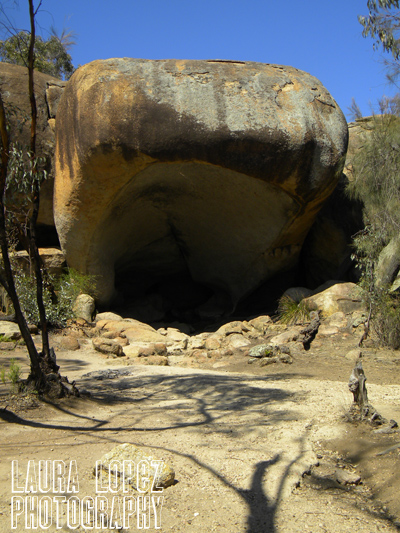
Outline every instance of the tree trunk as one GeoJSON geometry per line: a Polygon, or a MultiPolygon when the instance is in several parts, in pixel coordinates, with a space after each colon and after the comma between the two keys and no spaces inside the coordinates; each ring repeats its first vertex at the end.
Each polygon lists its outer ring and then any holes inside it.
{"type": "Polygon", "coordinates": [[[38,8],[34,11],[33,0],[29,0],[29,7],[31,31],[30,36],[30,43],[28,55],[28,78],[29,96],[31,107],[31,125],[30,156],[32,161],[33,181],[33,195],[32,202],[33,206],[29,224],[29,254],[35,270],[37,303],[39,312],[42,338],[43,353],[49,365],[52,360],[50,355],[50,351],[46,313],[43,298],[43,279],[41,267],[41,261],[37,246],[36,231],[36,227],[40,203],[40,187],[36,162],[36,139],[37,109],[34,88],[34,63],[35,59],[34,55],[35,33],[35,16],[41,4],[40,0],[38,8]]]}
{"type": "Polygon", "coordinates": [[[4,271],[0,276],[0,282],[6,290],[13,304],[15,315],[23,338],[26,344],[31,364],[31,380],[34,381],[37,390],[41,390],[45,382],[45,377],[40,365],[40,357],[37,351],[24,316],[22,312],[16,290],[8,252],[8,248],[5,217],[4,195],[9,159],[9,140],[6,125],[6,119],[3,101],[0,93],[0,127],[2,142],[2,154],[1,159],[2,163],[0,173],[0,244],[3,261],[4,271]]]}

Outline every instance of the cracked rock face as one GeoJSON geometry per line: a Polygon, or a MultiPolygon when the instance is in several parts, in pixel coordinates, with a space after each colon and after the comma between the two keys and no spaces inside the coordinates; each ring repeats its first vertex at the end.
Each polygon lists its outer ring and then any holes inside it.
{"type": "Polygon", "coordinates": [[[295,265],[304,239],[321,205],[333,190],[342,171],[347,145],[347,123],[336,103],[317,79],[294,68],[248,62],[163,60],[153,61],[124,58],[93,62],[78,69],[66,86],[58,107],[56,126],[56,146],[55,221],[61,244],[69,265],[81,271],[96,275],[98,280],[98,303],[108,305],[119,295],[131,300],[147,298],[152,290],[157,290],[157,305],[164,310],[196,307],[205,314],[231,311],[238,301],[276,273],[295,265]]]}

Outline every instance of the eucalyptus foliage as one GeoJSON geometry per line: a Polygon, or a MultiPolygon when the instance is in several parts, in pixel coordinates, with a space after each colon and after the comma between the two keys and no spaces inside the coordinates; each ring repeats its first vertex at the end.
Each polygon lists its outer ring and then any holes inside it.
{"type": "Polygon", "coordinates": [[[374,328],[381,342],[397,349],[400,345],[400,302],[398,296],[390,291],[390,286],[383,286],[379,281],[378,270],[379,260],[384,249],[392,240],[398,238],[400,231],[400,118],[398,114],[398,99],[381,103],[381,110],[391,111],[374,117],[370,122],[365,122],[364,126],[369,129],[365,133],[362,145],[353,159],[353,177],[348,186],[348,194],[362,201],[365,228],[354,237],[354,258],[361,273],[360,284],[366,291],[374,328]]]}
{"type": "MultiPolygon", "coordinates": [[[[47,319],[50,325],[58,327],[64,327],[69,319],[74,318],[73,309],[77,296],[82,293],[90,293],[93,289],[93,278],[90,276],[83,275],[70,268],[61,278],[57,279],[52,278],[47,275],[52,287],[55,288],[56,299],[54,299],[54,295],[47,284],[43,292],[43,299],[46,311],[47,319]]],[[[39,324],[40,320],[35,287],[32,283],[32,278],[27,274],[19,271],[15,277],[18,296],[26,318],[29,323],[39,324]]]]}
{"type": "Polygon", "coordinates": [[[395,60],[398,60],[400,56],[400,42],[399,37],[400,23],[399,0],[368,0],[367,5],[369,12],[368,16],[359,16],[358,19],[363,28],[363,37],[371,36],[375,40],[374,47],[376,49],[382,47],[385,52],[391,52],[395,60]]]}
{"type": "Polygon", "coordinates": [[[375,236],[377,244],[381,243],[382,248],[389,241],[391,237],[399,233],[400,229],[400,118],[395,113],[386,113],[374,117],[370,123],[364,124],[368,129],[365,134],[362,146],[358,151],[353,160],[353,178],[350,182],[348,188],[350,195],[362,201],[364,206],[364,219],[368,234],[372,232],[375,236]]]}
{"type": "MultiPolygon", "coordinates": [[[[46,41],[40,36],[36,36],[34,48],[35,62],[35,69],[60,79],[69,79],[75,69],[72,63],[72,59],[67,50],[66,46],[60,38],[55,35],[51,35],[46,41]]],[[[23,66],[28,66],[28,57],[30,37],[30,33],[25,31],[20,31],[6,40],[0,42],[0,61],[23,66]]]]}

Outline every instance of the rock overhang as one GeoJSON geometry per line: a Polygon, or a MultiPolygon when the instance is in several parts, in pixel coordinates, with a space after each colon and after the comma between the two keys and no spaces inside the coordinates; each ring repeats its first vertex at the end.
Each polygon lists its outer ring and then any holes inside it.
{"type": "Polygon", "coordinates": [[[61,243],[71,267],[99,276],[100,303],[109,303],[115,294],[115,277],[131,274],[137,291],[168,277],[188,273],[195,282],[223,295],[224,305],[230,307],[272,275],[295,264],[304,238],[320,206],[333,189],[341,172],[347,147],[347,124],[338,106],[317,79],[294,68],[252,63],[232,63],[212,61],[152,61],[129,59],[114,59],[95,62],[80,68],[67,85],[57,113],[57,127],[55,215],[61,243]]]}

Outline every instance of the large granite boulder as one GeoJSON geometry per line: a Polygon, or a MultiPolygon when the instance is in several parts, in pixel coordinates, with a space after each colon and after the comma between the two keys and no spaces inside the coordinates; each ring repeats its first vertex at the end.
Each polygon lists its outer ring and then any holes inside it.
{"type": "Polygon", "coordinates": [[[341,174],[347,147],[347,123],[339,107],[317,79],[295,68],[250,62],[216,61],[141,60],[124,58],[92,62],[78,69],[67,84],[58,106],[56,126],[56,177],[54,201],[56,228],[69,265],[77,269],[98,276],[98,304],[110,304],[119,292],[127,299],[142,296],[155,285],[164,296],[165,306],[199,306],[201,313],[207,314],[208,307],[229,311],[242,298],[271,276],[296,264],[303,241],[321,206],[334,189],[341,174]],[[183,294],[190,294],[189,301],[182,302],[183,294]]]}
{"type": "MultiPolygon", "coordinates": [[[[58,102],[66,82],[35,70],[34,75],[34,83],[37,111],[37,155],[47,160],[47,170],[49,179],[44,182],[41,189],[41,197],[38,223],[43,226],[54,227],[53,210],[53,190],[54,180],[52,163],[55,147],[55,116],[58,102]]],[[[0,88],[10,126],[9,133],[11,142],[17,144],[24,150],[29,150],[31,119],[31,110],[28,89],[28,68],[0,62],[0,88]]]]}

